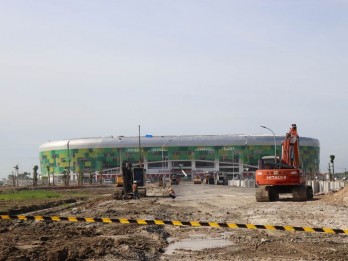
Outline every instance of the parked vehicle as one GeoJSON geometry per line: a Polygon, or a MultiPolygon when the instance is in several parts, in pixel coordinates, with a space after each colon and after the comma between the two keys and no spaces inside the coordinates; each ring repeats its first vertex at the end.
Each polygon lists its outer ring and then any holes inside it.
{"type": "Polygon", "coordinates": [[[113,184],[113,180],[111,179],[104,179],[104,184],[113,184]]]}
{"type": "Polygon", "coordinates": [[[119,187],[123,187],[123,178],[121,174],[117,174],[116,177],[116,186],[119,187]]]}
{"type": "Polygon", "coordinates": [[[193,182],[195,184],[201,184],[202,183],[202,179],[201,178],[199,175],[195,175],[193,182]]]}

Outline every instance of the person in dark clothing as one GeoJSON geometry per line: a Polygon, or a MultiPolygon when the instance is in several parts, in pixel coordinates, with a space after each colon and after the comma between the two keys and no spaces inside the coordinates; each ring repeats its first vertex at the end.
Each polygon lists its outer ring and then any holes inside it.
{"type": "Polygon", "coordinates": [[[136,199],[140,199],[139,196],[138,190],[137,181],[134,181],[133,185],[132,186],[133,198],[136,199]]]}

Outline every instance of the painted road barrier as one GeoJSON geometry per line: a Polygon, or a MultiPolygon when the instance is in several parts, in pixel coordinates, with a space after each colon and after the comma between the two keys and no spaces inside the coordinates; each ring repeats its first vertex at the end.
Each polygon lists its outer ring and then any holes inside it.
{"type": "Polygon", "coordinates": [[[166,225],[181,226],[204,227],[224,228],[241,229],[252,229],[275,230],[283,231],[300,232],[329,233],[327,234],[344,234],[348,235],[348,229],[319,228],[307,227],[290,226],[268,225],[244,224],[232,223],[211,222],[191,221],[185,221],[173,220],[169,221],[161,220],[128,219],[126,218],[102,218],[80,217],[47,216],[36,216],[14,215],[0,215],[0,220],[12,220],[57,222],[61,221],[74,222],[81,222],[94,223],[92,222],[107,223],[134,224],[141,225],[166,225]]]}

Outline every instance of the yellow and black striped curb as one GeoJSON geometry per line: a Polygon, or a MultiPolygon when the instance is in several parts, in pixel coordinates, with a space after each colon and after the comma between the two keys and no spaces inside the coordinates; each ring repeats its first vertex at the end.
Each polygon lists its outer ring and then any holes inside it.
{"type": "Polygon", "coordinates": [[[334,234],[348,234],[348,230],[327,228],[298,227],[292,226],[281,226],[265,225],[245,224],[229,223],[211,222],[189,221],[179,221],[151,220],[137,219],[115,218],[100,218],[78,217],[47,216],[35,216],[13,215],[0,215],[0,220],[18,220],[31,221],[58,221],[79,222],[83,222],[94,223],[92,222],[109,223],[134,224],[141,225],[164,225],[183,226],[202,227],[229,228],[235,229],[239,228],[250,229],[278,230],[283,231],[292,231],[325,233],[334,234]]]}

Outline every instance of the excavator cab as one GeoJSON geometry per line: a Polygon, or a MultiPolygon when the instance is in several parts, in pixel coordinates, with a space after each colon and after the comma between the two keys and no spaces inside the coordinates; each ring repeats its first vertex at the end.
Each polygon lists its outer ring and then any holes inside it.
{"type": "Polygon", "coordinates": [[[279,165],[280,161],[279,157],[269,156],[265,156],[261,158],[258,163],[258,169],[271,169],[276,168],[277,165],[279,165]]]}

